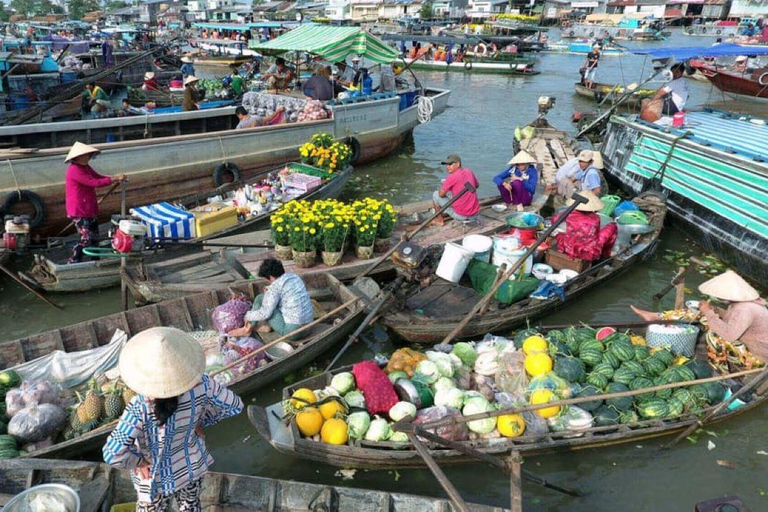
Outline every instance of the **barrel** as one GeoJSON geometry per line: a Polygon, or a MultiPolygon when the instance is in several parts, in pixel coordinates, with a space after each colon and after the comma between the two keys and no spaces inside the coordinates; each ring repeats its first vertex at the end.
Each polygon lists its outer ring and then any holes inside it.
{"type": "Polygon", "coordinates": [[[444,250],[436,271],[436,275],[450,282],[457,283],[461,278],[469,263],[474,256],[474,252],[459,245],[449,241],[445,246],[444,250]]]}
{"type": "Polygon", "coordinates": [[[493,241],[490,237],[482,235],[472,234],[474,235],[469,235],[463,239],[462,244],[463,247],[474,252],[474,257],[473,258],[490,264],[491,250],[493,246],[493,241]]]}
{"type": "MultiPolygon", "coordinates": [[[[498,267],[505,263],[507,271],[519,260],[524,256],[527,251],[525,248],[515,248],[510,238],[494,237],[492,264],[498,267]]],[[[516,273],[522,273],[526,275],[530,274],[533,266],[533,254],[527,257],[525,262],[516,273]]]]}

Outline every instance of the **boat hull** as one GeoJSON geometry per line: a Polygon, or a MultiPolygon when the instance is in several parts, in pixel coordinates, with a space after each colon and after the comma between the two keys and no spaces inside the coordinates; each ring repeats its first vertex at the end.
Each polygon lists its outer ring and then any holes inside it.
{"type": "Polygon", "coordinates": [[[706,63],[700,61],[693,64],[693,67],[703,74],[712,84],[715,87],[730,96],[742,99],[753,99],[768,100],[768,87],[760,84],[761,77],[764,83],[768,84],[768,77],[757,76],[742,74],[714,67],[706,63]]]}
{"type": "MultiPolygon", "coordinates": [[[[608,84],[594,83],[594,87],[590,88],[578,83],[574,83],[574,92],[580,96],[588,98],[598,102],[603,102],[607,96],[613,96],[606,101],[611,104],[623,95],[623,88],[620,86],[615,86],[608,84]],[[616,87],[621,87],[621,92],[612,93],[616,87]]],[[[651,97],[654,94],[642,94],[634,93],[621,104],[627,107],[638,107],[644,99],[651,97]]]]}
{"type": "Polygon", "coordinates": [[[431,61],[404,59],[407,65],[414,69],[430,71],[441,71],[462,72],[492,74],[525,75],[535,75],[540,72],[536,70],[528,70],[527,65],[515,62],[456,62],[448,63],[444,61],[431,61]]]}

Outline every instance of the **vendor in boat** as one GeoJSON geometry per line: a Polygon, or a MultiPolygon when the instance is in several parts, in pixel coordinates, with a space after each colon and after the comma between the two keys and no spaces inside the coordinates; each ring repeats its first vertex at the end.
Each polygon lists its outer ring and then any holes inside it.
{"type": "Polygon", "coordinates": [[[354,78],[355,72],[351,67],[347,65],[346,61],[343,60],[336,62],[337,74],[337,81],[342,85],[348,87],[352,82],[354,78]]]}
{"type": "MultiPolygon", "coordinates": [[[[726,306],[724,310],[712,306],[709,301],[700,301],[698,310],[706,320],[709,329],[729,343],[740,342],[755,356],[762,361],[768,363],[768,311],[766,304],[757,291],[735,272],[729,270],[701,284],[697,289],[703,294],[724,302],[726,306]]],[[[632,310],[647,322],[662,320],[658,313],[642,310],[631,305],[632,310]]]]}
{"type": "Polygon", "coordinates": [[[267,87],[271,90],[283,90],[288,88],[294,77],[294,70],[287,65],[285,59],[278,57],[273,65],[268,68],[267,72],[261,76],[267,80],[267,87]]]}
{"type": "Polygon", "coordinates": [[[194,76],[188,76],[184,81],[185,88],[182,106],[183,111],[194,111],[200,109],[200,94],[197,88],[198,79],[194,76]]]}
{"type": "Polygon", "coordinates": [[[117,425],[107,439],[102,451],[104,461],[111,466],[132,472],[132,481],[137,494],[136,512],[167,511],[175,500],[179,511],[201,511],[202,481],[214,461],[206,447],[203,429],[242,412],[244,403],[236,394],[205,374],[205,355],[199,342],[183,331],[169,327],[154,327],[139,333],[128,341],[121,351],[118,364],[121,378],[129,388],[137,393],[127,405],[117,425]]]}
{"type": "Polygon", "coordinates": [[[239,72],[239,66],[235,65],[231,65],[231,72],[229,78],[229,85],[236,98],[237,97],[242,96],[244,92],[243,79],[239,72]]]}
{"type": "Polygon", "coordinates": [[[330,80],[331,74],[331,68],[328,66],[320,66],[313,76],[312,76],[304,82],[302,89],[303,94],[309,99],[323,101],[331,100],[335,97],[333,85],[330,80]]]}
{"type": "Polygon", "coordinates": [[[275,113],[270,116],[265,117],[261,117],[249,114],[245,107],[241,106],[237,106],[235,113],[239,121],[235,129],[242,129],[279,124],[279,121],[282,120],[283,114],[285,107],[281,105],[276,108],[275,113]]]}
{"type": "Polygon", "coordinates": [[[566,162],[557,172],[555,178],[555,185],[549,185],[549,192],[556,192],[556,196],[555,200],[556,204],[564,204],[566,200],[570,199],[575,191],[584,190],[588,190],[592,192],[596,195],[601,195],[602,191],[602,179],[598,167],[602,167],[602,158],[599,153],[588,150],[582,150],[577,157],[566,162]]]}
{"type": "MultiPolygon", "coordinates": [[[[617,237],[618,229],[615,222],[611,222],[602,228],[600,218],[597,213],[604,207],[603,202],[591,191],[585,190],[578,193],[587,199],[587,203],[579,204],[571,214],[565,220],[566,232],[556,235],[556,247],[558,251],[572,258],[591,262],[610,257],[610,254],[617,237]]],[[[569,207],[575,201],[571,198],[566,203],[569,207]]],[[[556,222],[558,215],[554,215],[552,221],[556,222]]]]}
{"type": "Polygon", "coordinates": [[[99,113],[106,112],[110,105],[110,97],[102,88],[93,82],[86,84],[86,88],[83,95],[87,101],[87,105],[92,113],[99,113]]]}
{"type": "Polygon", "coordinates": [[[688,89],[683,76],[685,69],[685,63],[677,63],[671,67],[673,79],[665,85],[659,88],[653,98],[655,100],[663,100],[662,115],[671,116],[678,112],[684,110],[688,97],[688,89]]]}
{"type": "MultiPolygon", "coordinates": [[[[453,154],[440,163],[446,166],[447,176],[440,189],[433,193],[433,200],[436,210],[446,205],[451,198],[462,192],[468,183],[477,189],[479,183],[473,171],[462,167],[462,162],[459,155],[453,154]]],[[[449,216],[455,220],[465,221],[476,218],[480,208],[476,191],[466,191],[463,196],[454,202],[445,212],[449,216]]],[[[445,224],[445,217],[441,214],[433,222],[440,227],[445,224]]]]}
{"type": "Polygon", "coordinates": [[[182,65],[180,69],[182,76],[182,80],[186,80],[187,77],[191,76],[195,76],[195,69],[192,62],[191,58],[186,56],[181,58],[182,65]]]}
{"type": "Polygon", "coordinates": [[[594,80],[598,66],[599,60],[600,59],[599,46],[595,45],[587,55],[583,68],[584,70],[582,84],[588,88],[592,88],[594,85],[594,80]]]}
{"type": "Polygon", "coordinates": [[[148,70],[144,75],[142,90],[146,91],[155,90],[160,90],[160,86],[157,80],[154,72],[148,70]]]}
{"type": "Polygon", "coordinates": [[[530,154],[525,151],[520,151],[509,161],[507,167],[493,178],[493,181],[499,190],[502,199],[505,203],[517,206],[518,210],[522,210],[524,206],[530,206],[535,193],[538,181],[538,173],[535,165],[536,161],[530,154]]]}
{"type": "Polygon", "coordinates": [[[65,161],[70,163],[66,171],[65,186],[65,200],[67,217],[73,222],[80,235],[80,239],[73,248],[73,253],[68,263],[78,263],[82,261],[84,247],[98,246],[99,233],[97,220],[99,209],[96,193],[97,188],[104,187],[116,182],[125,182],[125,175],[119,174],[113,178],[99,174],[89,165],[91,158],[101,153],[98,149],[76,141],[69,152],[65,161]]]}
{"type": "Polygon", "coordinates": [[[230,331],[228,335],[237,337],[250,335],[255,324],[260,324],[256,331],[264,333],[274,331],[283,337],[313,321],[313,309],[310,297],[304,282],[296,273],[286,273],[280,260],[273,258],[267,258],[262,263],[258,271],[258,277],[269,280],[269,284],[264,293],[257,296],[254,300],[252,310],[245,315],[245,323],[244,327],[230,331]]]}

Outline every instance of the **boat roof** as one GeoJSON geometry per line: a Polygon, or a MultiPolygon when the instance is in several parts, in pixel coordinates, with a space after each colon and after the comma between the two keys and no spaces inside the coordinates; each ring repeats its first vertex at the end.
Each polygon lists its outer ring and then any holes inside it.
{"type": "Polygon", "coordinates": [[[245,31],[250,31],[251,29],[268,28],[279,28],[295,26],[297,22],[258,22],[242,24],[226,23],[218,23],[202,22],[193,24],[193,28],[217,29],[222,30],[245,31]]]}
{"type": "Polygon", "coordinates": [[[479,37],[470,35],[466,37],[446,36],[420,35],[396,34],[384,34],[380,36],[382,40],[387,41],[426,42],[444,44],[476,44],[483,41],[479,37]]]}
{"type": "Polygon", "coordinates": [[[672,58],[679,61],[703,57],[737,56],[742,55],[768,55],[768,46],[748,46],[726,43],[709,46],[681,47],[647,48],[631,50],[633,54],[650,56],[654,60],[660,60],[672,58]]]}

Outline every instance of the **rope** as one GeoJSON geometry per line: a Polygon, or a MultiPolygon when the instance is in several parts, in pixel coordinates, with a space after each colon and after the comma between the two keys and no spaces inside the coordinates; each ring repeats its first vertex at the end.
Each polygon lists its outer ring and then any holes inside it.
{"type": "Polygon", "coordinates": [[[19,196],[19,200],[21,200],[21,190],[16,177],[14,169],[12,163],[10,159],[8,159],[7,162],[13,178],[16,189],[17,192],[19,196]]]}
{"type": "Polygon", "coordinates": [[[421,124],[425,124],[431,121],[432,116],[434,108],[434,103],[432,97],[422,96],[418,96],[418,119],[421,124]]]}
{"type": "Polygon", "coordinates": [[[218,136],[218,140],[220,144],[220,147],[222,155],[222,162],[226,162],[226,155],[221,136],[218,136]]]}

